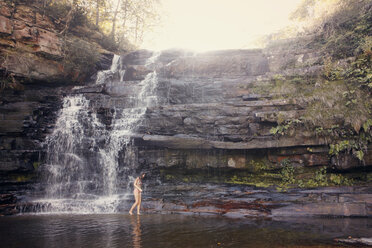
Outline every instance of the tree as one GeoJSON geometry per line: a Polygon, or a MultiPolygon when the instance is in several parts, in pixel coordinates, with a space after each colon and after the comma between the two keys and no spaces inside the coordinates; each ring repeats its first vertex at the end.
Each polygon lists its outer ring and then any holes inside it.
{"type": "Polygon", "coordinates": [[[96,0],[96,26],[100,25],[99,24],[99,14],[100,0],[96,0]]]}
{"type": "Polygon", "coordinates": [[[121,3],[121,0],[117,0],[116,8],[114,12],[112,24],[111,37],[115,37],[115,33],[116,23],[117,16],[119,12],[119,8],[121,3]]]}
{"type": "Polygon", "coordinates": [[[151,30],[154,26],[158,24],[160,17],[158,13],[159,0],[43,0],[43,4],[45,8],[54,8],[54,11],[58,13],[58,18],[62,19],[66,21],[66,26],[62,32],[65,33],[72,26],[72,22],[77,23],[81,18],[76,21],[76,15],[85,15],[85,19],[92,25],[94,25],[113,40],[121,45],[131,43],[137,47],[141,44],[146,33],[151,30]]]}

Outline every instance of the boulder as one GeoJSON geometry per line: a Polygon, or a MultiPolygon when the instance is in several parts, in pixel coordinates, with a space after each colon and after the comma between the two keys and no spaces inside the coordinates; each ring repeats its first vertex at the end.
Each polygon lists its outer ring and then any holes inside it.
{"type": "Polygon", "coordinates": [[[346,244],[355,245],[359,247],[361,245],[372,246],[372,238],[351,238],[351,237],[347,239],[335,239],[337,242],[346,244]]]}
{"type": "Polygon", "coordinates": [[[6,64],[7,70],[11,72],[20,77],[26,77],[31,78],[35,80],[39,80],[49,82],[58,81],[62,81],[66,77],[63,66],[59,63],[33,54],[25,54],[21,55],[17,53],[9,53],[7,59],[6,64]]]}
{"type": "Polygon", "coordinates": [[[9,35],[12,34],[13,30],[13,25],[12,21],[8,18],[3,16],[0,16],[0,33],[9,35]]]}
{"type": "Polygon", "coordinates": [[[3,2],[1,2],[0,5],[0,15],[7,17],[11,17],[12,13],[14,9],[7,4],[3,2]]]}

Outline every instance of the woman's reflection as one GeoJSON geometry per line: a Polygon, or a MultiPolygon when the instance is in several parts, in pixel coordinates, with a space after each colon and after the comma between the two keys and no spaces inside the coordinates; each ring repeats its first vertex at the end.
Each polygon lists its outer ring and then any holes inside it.
{"type": "Polygon", "coordinates": [[[132,236],[133,238],[133,247],[136,248],[141,248],[141,235],[140,220],[140,216],[137,215],[136,217],[131,217],[131,224],[133,228],[132,236]]]}

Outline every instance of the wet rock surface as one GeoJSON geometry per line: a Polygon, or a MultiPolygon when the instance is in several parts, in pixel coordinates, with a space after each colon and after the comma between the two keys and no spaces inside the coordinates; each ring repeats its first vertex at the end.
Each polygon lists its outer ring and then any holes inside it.
{"type": "MultiPolygon", "coordinates": [[[[297,221],[301,218],[306,218],[306,222],[313,217],[344,217],[355,218],[372,217],[372,191],[370,187],[327,187],[308,189],[293,188],[285,191],[279,191],[274,188],[260,188],[249,186],[229,184],[195,183],[163,183],[160,185],[157,183],[149,183],[145,186],[142,198],[142,210],[146,213],[158,213],[167,214],[171,213],[224,216],[230,218],[251,218],[280,220],[284,219],[287,221],[292,219],[297,221]]],[[[24,201],[14,202],[3,206],[11,208],[11,213],[48,212],[51,206],[48,203],[35,201],[24,201]]],[[[134,196],[129,194],[129,197],[120,201],[117,211],[127,213],[134,200],[134,196]]]]}
{"type": "MultiPolygon", "coordinates": [[[[169,51],[159,55],[154,66],[158,72],[157,77],[156,99],[147,108],[143,118],[130,138],[133,146],[130,155],[124,148],[119,154],[119,168],[127,166],[126,161],[131,161],[131,168],[154,171],[164,168],[185,168],[190,169],[229,168],[246,170],[253,163],[259,161],[279,169],[282,159],[289,159],[294,166],[308,168],[325,165],[330,166],[331,162],[325,140],[304,131],[278,138],[270,133],[270,129],[276,125],[275,116],[278,112],[284,116],[294,117],[301,114],[302,106],[284,100],[277,100],[252,94],[249,85],[263,77],[269,77],[269,61],[262,51],[228,51],[195,55],[176,51],[169,51]],[[218,73],[223,65],[224,57],[229,57],[231,64],[222,73],[218,73]],[[188,64],[199,64],[201,68],[193,69],[188,64]],[[248,68],[262,68],[254,73],[248,68]]],[[[152,69],[144,62],[154,54],[148,51],[138,51],[121,57],[121,69],[132,68],[121,75],[117,72],[112,71],[111,79],[104,83],[73,88],[69,87],[51,88],[47,87],[27,88],[22,92],[8,91],[2,97],[1,114],[2,150],[1,171],[7,175],[11,172],[20,175],[29,174],[34,175],[45,154],[45,148],[42,144],[48,134],[52,132],[63,95],[67,93],[82,94],[89,100],[89,112],[96,113],[99,121],[110,131],[115,111],[133,107],[136,100],[136,89],[152,69]]],[[[329,189],[325,188],[312,192],[300,189],[291,189],[286,192],[280,192],[275,189],[255,188],[244,186],[218,184],[214,185],[202,180],[197,184],[168,184],[161,180],[165,185],[156,185],[149,190],[144,205],[147,211],[217,214],[234,217],[329,216],[362,217],[371,216],[370,192],[368,188],[329,189]]],[[[8,176],[3,181],[10,185],[16,185],[20,182],[33,185],[37,179],[33,176],[27,177],[8,176]]],[[[36,205],[23,200],[17,209],[27,212],[42,208],[48,209],[48,206],[36,205]]],[[[84,154],[92,154],[91,148],[87,139],[87,147],[81,149],[84,154]]],[[[18,188],[16,194],[21,195],[31,188],[18,188]]],[[[11,186],[3,187],[3,193],[12,191],[11,186]]],[[[367,153],[364,168],[371,164],[367,153]]],[[[103,136],[101,141],[97,140],[97,147],[105,140],[103,136]]]]}
{"type": "MultiPolygon", "coordinates": [[[[189,150],[218,150],[222,151],[231,150],[254,154],[256,149],[265,149],[270,154],[269,160],[274,163],[279,163],[282,159],[287,158],[295,164],[306,166],[332,165],[336,168],[341,170],[370,165],[372,161],[368,151],[362,163],[348,163],[348,157],[342,161],[330,158],[327,149],[327,141],[305,130],[278,138],[270,133],[270,129],[276,126],[279,114],[282,118],[295,118],[303,114],[303,106],[286,100],[275,100],[268,96],[252,94],[252,90],[255,84],[271,77],[275,70],[270,69],[271,63],[277,63],[268,57],[273,51],[251,50],[253,51],[232,50],[230,51],[219,51],[200,54],[191,54],[180,51],[165,51],[158,55],[154,66],[158,72],[157,76],[156,103],[147,108],[144,121],[138,126],[136,135],[131,135],[140,151],[156,150],[147,156],[145,151],[141,155],[141,159],[152,161],[166,161],[161,164],[169,164],[169,160],[163,155],[171,150],[179,153],[189,150]],[[157,153],[158,157],[152,157],[157,153]]],[[[110,97],[98,99],[97,95],[87,95],[90,99],[101,108],[110,108],[110,104],[115,100],[115,106],[124,108],[132,105],[135,89],[149,71],[144,69],[147,59],[152,55],[147,51],[138,51],[121,58],[121,63],[126,68],[131,68],[129,75],[144,75],[140,77],[124,76],[124,82],[111,82],[105,85],[101,93],[106,92],[110,97]]],[[[313,65],[308,61],[300,61],[304,70],[313,65]]],[[[297,75],[298,72],[288,70],[288,74],[297,75]]],[[[205,161],[200,155],[200,168],[205,161]]],[[[175,164],[185,164],[185,158],[175,164]]]]}
{"type": "Polygon", "coordinates": [[[181,184],[176,186],[171,184],[164,184],[160,186],[150,186],[145,189],[143,206],[146,211],[153,212],[163,212],[223,215],[229,217],[246,217],[250,218],[263,217],[271,218],[290,217],[309,217],[313,216],[324,217],[371,217],[372,197],[372,192],[370,187],[336,187],[310,189],[293,189],[283,192],[278,191],[272,188],[257,188],[248,186],[204,184],[181,184]]]}
{"type": "Polygon", "coordinates": [[[337,242],[347,244],[351,244],[359,247],[359,246],[363,245],[372,246],[372,238],[351,238],[351,237],[347,239],[336,239],[337,242]]]}
{"type": "Polygon", "coordinates": [[[0,194],[0,216],[5,215],[12,215],[18,213],[16,206],[17,198],[12,194],[0,194]]]}
{"type": "Polygon", "coordinates": [[[0,107],[1,124],[0,133],[0,153],[2,154],[0,160],[1,168],[1,172],[15,173],[20,172],[26,173],[31,172],[39,165],[42,154],[42,142],[47,134],[52,132],[57,115],[57,111],[61,106],[61,93],[62,89],[41,88],[37,89],[27,89],[22,92],[16,92],[11,90],[2,92],[0,107]]]}
{"type": "MultiPolygon", "coordinates": [[[[0,193],[13,193],[18,197],[33,189],[33,185],[37,180],[37,170],[44,160],[45,151],[44,138],[53,131],[59,110],[62,106],[62,98],[69,93],[74,85],[82,85],[82,82],[88,79],[94,71],[84,74],[72,73],[65,68],[63,47],[66,41],[64,36],[60,34],[65,25],[64,21],[50,17],[38,7],[37,2],[22,4],[22,2],[0,1],[0,75],[1,79],[0,96],[0,193]]],[[[110,68],[113,54],[103,49],[97,44],[98,40],[93,38],[95,31],[91,31],[89,35],[82,30],[76,34],[69,33],[69,37],[78,39],[83,35],[86,39],[95,44],[100,57],[95,70],[105,70],[110,68]]]]}

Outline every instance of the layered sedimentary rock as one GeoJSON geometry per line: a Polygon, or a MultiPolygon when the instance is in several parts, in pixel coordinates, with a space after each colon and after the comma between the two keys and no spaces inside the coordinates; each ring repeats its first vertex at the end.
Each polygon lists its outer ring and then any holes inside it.
{"type": "MultiPolygon", "coordinates": [[[[76,26],[66,35],[61,33],[66,25],[65,21],[46,15],[44,10],[40,9],[38,4],[25,4],[9,1],[0,1],[0,130],[0,194],[5,193],[0,204],[2,208],[14,208],[15,197],[10,201],[7,193],[14,193],[18,196],[24,195],[24,192],[32,190],[32,185],[35,181],[37,169],[43,160],[44,141],[46,136],[53,130],[58,112],[62,105],[62,99],[71,89],[75,85],[80,85],[91,77],[98,70],[106,69],[110,67],[113,54],[101,47],[98,43],[104,37],[99,32],[76,26]],[[82,36],[101,56],[94,69],[81,72],[65,67],[66,39],[82,40],[82,36]]],[[[4,210],[3,213],[12,213],[13,210],[4,210]]]]}
{"type": "MultiPolygon", "coordinates": [[[[0,72],[5,76],[10,74],[21,82],[40,81],[54,85],[58,83],[78,83],[85,80],[95,72],[84,73],[66,67],[65,59],[66,53],[66,36],[62,32],[66,25],[65,21],[57,19],[50,15],[45,15],[45,10],[43,10],[36,4],[26,4],[10,3],[6,1],[0,1],[0,51],[1,55],[0,66],[0,72]]],[[[112,54],[101,47],[98,43],[102,38],[102,34],[78,26],[73,28],[70,32],[67,39],[75,38],[82,39],[87,39],[102,55],[112,58],[112,54]]]]}
{"type": "MultiPolygon", "coordinates": [[[[276,54],[272,51],[251,50],[239,51],[223,51],[195,54],[179,51],[164,51],[156,59],[157,82],[156,103],[147,107],[145,118],[132,137],[139,148],[140,162],[157,166],[184,166],[192,168],[221,167],[229,167],[244,168],[252,159],[258,149],[265,153],[264,157],[274,164],[288,157],[293,163],[302,166],[331,165],[331,160],[328,154],[327,141],[305,130],[281,137],[277,137],[270,133],[270,129],[276,126],[279,114],[282,118],[297,118],[303,114],[303,106],[285,99],[276,100],[267,95],[258,95],[253,93],[253,87],[261,81],[268,80],[278,69],[276,57],[282,57],[284,54],[276,54]],[[227,156],[206,155],[211,151],[217,151],[227,156]]],[[[153,55],[146,51],[138,51],[122,57],[122,64],[125,71],[122,81],[114,79],[102,85],[79,89],[74,93],[84,93],[87,98],[93,101],[96,109],[126,108],[131,107],[140,83],[152,70],[145,66],[147,59],[153,55]]],[[[314,55],[300,54],[298,61],[303,63],[303,68],[295,71],[283,69],[280,71],[296,76],[300,71],[305,74],[310,72],[315,75],[320,72],[320,66],[313,65],[314,55]]],[[[368,152],[363,165],[370,165],[372,160],[368,152]]],[[[356,161],[356,166],[362,165],[356,161]]]]}
{"type": "Polygon", "coordinates": [[[195,184],[181,185],[163,184],[165,185],[154,187],[149,187],[144,202],[144,208],[150,212],[164,212],[202,214],[215,214],[233,217],[251,217],[255,218],[266,217],[276,218],[277,217],[306,217],[310,216],[359,217],[367,217],[372,215],[372,204],[371,199],[372,191],[367,187],[334,187],[315,189],[292,189],[285,192],[279,192],[270,188],[262,189],[247,186],[215,185],[195,184]]]}
{"type": "MultiPolygon", "coordinates": [[[[156,99],[152,99],[153,103],[148,105],[142,120],[130,135],[136,156],[132,161],[137,168],[150,170],[152,177],[149,183],[145,207],[149,211],[159,211],[220,214],[255,217],[295,216],[370,216],[370,201],[371,193],[368,187],[339,189],[298,190],[280,193],[272,188],[261,190],[248,187],[216,186],[215,183],[242,184],[247,183],[265,187],[280,184],[281,177],[273,182],[265,182],[264,176],[255,174],[257,164],[275,169],[281,169],[280,162],[286,159],[296,168],[309,168],[323,166],[345,169],[353,167],[367,167],[371,165],[371,152],[366,153],[363,164],[349,157],[353,162],[334,164],[328,153],[327,141],[306,130],[293,132],[289,135],[278,137],[270,133],[270,128],[277,126],[278,116],[291,119],[300,117],[304,111],[304,107],[286,99],[274,99],[269,95],[259,95],[253,92],[254,86],[270,78],[279,72],[289,75],[305,75],[314,76],[320,74],[322,67],[317,64],[321,59],[317,53],[308,51],[304,54],[297,54],[290,56],[290,60],[296,59],[297,67],[287,65],[288,61],[283,58],[289,51],[276,52],[271,50],[250,50],[248,51],[223,51],[195,54],[182,51],[165,51],[157,55],[144,51],[138,51],[121,57],[121,64],[125,72],[120,81],[118,75],[113,74],[110,80],[103,84],[74,90],[76,94],[83,94],[92,102],[92,107],[108,114],[104,118],[111,118],[112,106],[117,109],[135,106],[136,94],[146,76],[156,70],[157,76],[156,99]],[[252,178],[242,181],[233,177],[229,178],[225,168],[233,170],[238,174],[246,170],[252,171],[252,178]],[[209,173],[221,174],[222,179],[207,181],[209,173]],[[148,61],[152,55],[155,66],[148,67],[148,61]],[[187,176],[187,170],[194,170],[197,176],[187,176]],[[167,174],[170,170],[178,171],[174,174],[167,174]],[[245,199],[246,194],[250,195],[249,200],[245,199]]],[[[127,155],[121,154],[123,161],[127,155]]],[[[118,163],[122,166],[129,166],[124,163],[118,163]]],[[[368,186],[368,179],[364,179],[368,186]]]]}

